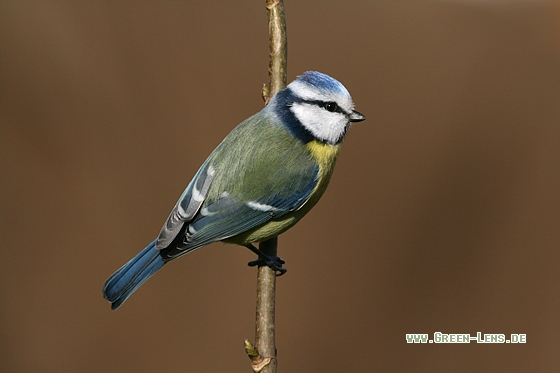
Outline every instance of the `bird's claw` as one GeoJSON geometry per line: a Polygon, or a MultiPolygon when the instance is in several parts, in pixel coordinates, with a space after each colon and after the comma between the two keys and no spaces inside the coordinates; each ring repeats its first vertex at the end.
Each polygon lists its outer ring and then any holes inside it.
{"type": "Polygon", "coordinates": [[[276,272],[276,276],[281,276],[286,273],[287,269],[286,269],[281,266],[286,262],[280,258],[276,256],[268,256],[266,257],[260,257],[256,260],[249,262],[248,265],[252,267],[255,266],[267,266],[276,272]]]}

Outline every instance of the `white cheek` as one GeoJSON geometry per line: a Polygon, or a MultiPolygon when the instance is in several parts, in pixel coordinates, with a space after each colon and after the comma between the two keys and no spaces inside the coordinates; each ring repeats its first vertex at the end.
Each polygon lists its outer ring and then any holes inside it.
{"type": "Polygon", "coordinates": [[[295,103],[291,108],[291,110],[304,127],[310,131],[314,136],[324,141],[331,143],[335,143],[341,139],[345,132],[348,121],[344,114],[333,112],[329,112],[322,108],[312,104],[300,103],[295,103]]]}

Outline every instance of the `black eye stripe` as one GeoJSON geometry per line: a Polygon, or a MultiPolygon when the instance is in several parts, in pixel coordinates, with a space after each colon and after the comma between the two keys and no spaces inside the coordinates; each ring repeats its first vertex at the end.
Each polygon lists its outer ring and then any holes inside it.
{"type": "Polygon", "coordinates": [[[341,108],[335,101],[331,101],[315,100],[304,99],[295,95],[293,91],[289,88],[286,88],[286,95],[290,97],[293,103],[304,103],[318,106],[330,112],[336,112],[347,116],[351,114],[341,108]],[[326,106],[330,104],[334,104],[335,106],[334,110],[329,110],[326,106]]]}
{"type": "Polygon", "coordinates": [[[307,103],[309,104],[316,105],[330,112],[335,112],[340,113],[344,115],[348,115],[348,113],[343,110],[336,102],[332,101],[310,100],[302,100],[303,103],[307,103]]]}

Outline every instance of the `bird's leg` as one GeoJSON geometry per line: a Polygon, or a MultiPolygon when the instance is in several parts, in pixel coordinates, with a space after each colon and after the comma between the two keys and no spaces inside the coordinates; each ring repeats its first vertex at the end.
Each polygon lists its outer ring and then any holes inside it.
{"type": "Polygon", "coordinates": [[[257,249],[253,244],[244,245],[253,252],[258,255],[258,259],[248,263],[249,266],[267,266],[276,272],[276,276],[280,276],[286,273],[287,269],[283,268],[282,266],[286,262],[280,258],[276,256],[271,256],[264,254],[261,250],[257,249]]]}

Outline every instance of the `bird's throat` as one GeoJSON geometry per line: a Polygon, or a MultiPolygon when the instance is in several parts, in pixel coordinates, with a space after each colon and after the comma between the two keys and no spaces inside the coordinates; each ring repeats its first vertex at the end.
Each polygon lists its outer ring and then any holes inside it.
{"type": "Polygon", "coordinates": [[[318,164],[320,168],[319,173],[319,180],[324,176],[329,173],[331,173],[339,153],[340,145],[333,145],[320,142],[316,140],[314,140],[307,143],[306,146],[312,156],[318,164]]]}

